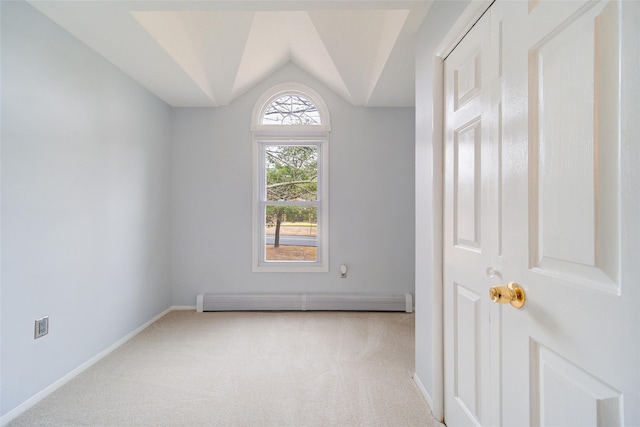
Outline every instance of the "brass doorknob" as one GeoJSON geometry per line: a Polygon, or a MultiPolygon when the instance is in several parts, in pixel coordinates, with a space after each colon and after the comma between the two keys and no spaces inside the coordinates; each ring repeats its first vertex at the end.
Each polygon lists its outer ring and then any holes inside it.
{"type": "Polygon", "coordinates": [[[508,303],[518,309],[524,306],[526,299],[524,289],[517,283],[511,282],[504,286],[496,286],[489,289],[490,297],[493,302],[504,304],[508,303]]]}

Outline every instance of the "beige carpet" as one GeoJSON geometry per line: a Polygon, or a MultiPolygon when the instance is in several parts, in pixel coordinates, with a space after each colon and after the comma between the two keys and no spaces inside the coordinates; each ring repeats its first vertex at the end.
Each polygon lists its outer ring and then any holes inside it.
{"type": "Polygon", "coordinates": [[[173,311],[13,421],[10,426],[48,425],[53,426],[424,426],[440,425],[431,418],[429,408],[412,380],[414,361],[414,315],[404,313],[332,312],[249,312],[197,313],[189,311],[173,311]]]}

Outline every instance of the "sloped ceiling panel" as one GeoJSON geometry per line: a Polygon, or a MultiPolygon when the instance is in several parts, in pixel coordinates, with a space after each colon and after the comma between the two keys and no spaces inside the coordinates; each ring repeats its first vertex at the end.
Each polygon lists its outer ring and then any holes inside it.
{"type": "Polygon", "coordinates": [[[413,106],[413,40],[417,27],[427,13],[430,1],[326,1],[284,2],[280,1],[246,2],[213,1],[205,2],[175,1],[33,1],[29,2],[172,106],[216,106],[228,104],[288,62],[292,62],[354,105],[377,106],[413,106]]]}
{"type": "Polygon", "coordinates": [[[232,100],[233,84],[243,56],[243,52],[253,26],[254,12],[195,12],[149,11],[147,12],[131,12],[136,20],[165,51],[194,81],[211,100],[216,105],[226,105],[232,100]]]}
{"type": "Polygon", "coordinates": [[[348,99],[349,94],[332,61],[322,41],[312,25],[306,12],[297,11],[295,12],[256,12],[248,41],[244,51],[243,61],[237,74],[234,86],[234,95],[238,96],[288,62],[293,62],[311,75],[322,81],[329,87],[342,96],[348,99]]]}
{"type": "Polygon", "coordinates": [[[366,105],[369,98],[388,59],[394,44],[406,19],[409,11],[390,11],[368,10],[362,11],[310,12],[311,19],[316,27],[336,66],[351,94],[352,102],[356,105],[366,105]]]}

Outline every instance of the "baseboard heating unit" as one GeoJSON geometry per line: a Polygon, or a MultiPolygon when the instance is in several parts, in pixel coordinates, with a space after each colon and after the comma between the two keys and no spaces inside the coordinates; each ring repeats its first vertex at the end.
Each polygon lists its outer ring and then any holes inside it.
{"type": "Polygon", "coordinates": [[[217,311],[348,311],[400,311],[409,313],[413,311],[413,302],[411,293],[403,294],[202,294],[197,296],[196,308],[198,312],[217,311]]]}

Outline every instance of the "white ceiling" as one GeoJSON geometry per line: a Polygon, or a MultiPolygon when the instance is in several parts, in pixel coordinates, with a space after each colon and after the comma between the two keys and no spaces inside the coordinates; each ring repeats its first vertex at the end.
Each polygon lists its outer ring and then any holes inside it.
{"type": "Polygon", "coordinates": [[[31,4],[170,105],[180,107],[220,106],[228,104],[285,64],[292,62],[354,105],[375,106],[414,106],[414,36],[431,6],[431,0],[385,0],[375,1],[353,0],[202,0],[198,1],[182,0],[30,0],[31,4]]]}

